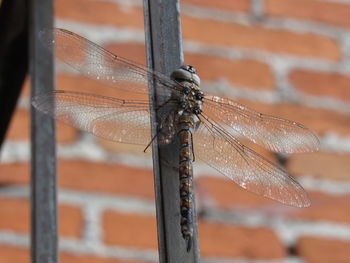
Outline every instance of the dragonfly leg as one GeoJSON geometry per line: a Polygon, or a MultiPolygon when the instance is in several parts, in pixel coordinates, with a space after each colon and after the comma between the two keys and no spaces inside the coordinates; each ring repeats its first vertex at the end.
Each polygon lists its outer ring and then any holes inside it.
{"type": "Polygon", "coordinates": [[[192,246],[192,237],[191,236],[187,236],[185,240],[187,244],[186,245],[187,252],[189,252],[191,250],[192,246]]]}
{"type": "Polygon", "coordinates": [[[147,150],[158,135],[160,131],[156,131],[158,132],[153,136],[151,140],[145,148],[144,151],[145,153],[147,150]]]}

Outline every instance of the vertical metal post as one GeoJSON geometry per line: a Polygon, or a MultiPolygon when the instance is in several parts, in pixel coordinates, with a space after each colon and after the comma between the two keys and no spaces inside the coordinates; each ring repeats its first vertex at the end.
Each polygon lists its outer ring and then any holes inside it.
{"type": "MultiPolygon", "coordinates": [[[[179,185],[179,178],[178,171],[173,167],[178,167],[179,153],[179,143],[160,147],[155,142],[153,145],[153,160],[155,184],[158,237],[160,263],[180,263],[199,262],[199,252],[198,248],[196,220],[194,218],[195,230],[192,250],[187,252],[186,248],[186,243],[183,238],[180,229],[180,208],[179,185]]],[[[170,76],[171,72],[183,64],[183,56],[179,4],[178,0],[144,0],[144,6],[145,26],[147,57],[148,67],[164,74],[170,76]]],[[[153,107],[162,102],[157,100],[157,94],[152,94],[151,99],[153,107]]],[[[152,123],[155,123],[157,113],[153,112],[152,123]]],[[[152,131],[156,131],[155,126],[152,131]]]]}
{"type": "MultiPolygon", "coordinates": [[[[32,106],[31,117],[32,145],[31,176],[31,246],[31,262],[36,263],[57,263],[57,215],[56,182],[55,137],[55,131],[54,120],[47,115],[36,111],[32,106]]],[[[54,63],[53,52],[44,47],[39,38],[39,32],[44,29],[49,29],[53,27],[53,0],[30,0],[30,66],[32,97],[44,93],[50,92],[54,86],[54,63]]]]}

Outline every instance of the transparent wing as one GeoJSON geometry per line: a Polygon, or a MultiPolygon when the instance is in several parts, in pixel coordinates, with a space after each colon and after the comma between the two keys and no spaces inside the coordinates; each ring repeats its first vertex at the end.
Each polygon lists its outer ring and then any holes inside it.
{"type": "Polygon", "coordinates": [[[203,115],[201,119],[202,123],[194,135],[194,148],[196,157],[202,160],[215,169],[232,180],[243,188],[254,193],[273,199],[285,204],[298,207],[306,207],[310,205],[310,202],[305,191],[299,183],[284,171],[261,156],[243,145],[220,127],[209,120],[203,115]]]}
{"type": "Polygon", "coordinates": [[[203,103],[203,111],[208,117],[216,122],[229,127],[235,132],[244,136],[253,142],[259,145],[276,152],[296,153],[305,152],[309,152],[317,150],[319,146],[319,140],[313,133],[301,124],[283,119],[259,113],[240,104],[229,99],[217,97],[218,96],[206,96],[203,103]]]}
{"type": "Polygon", "coordinates": [[[56,91],[52,93],[36,97],[33,101],[33,105],[39,110],[50,115],[56,119],[77,128],[91,133],[99,137],[118,142],[143,145],[147,145],[151,140],[151,134],[148,102],[140,101],[136,101],[130,102],[123,100],[100,96],[74,92],[56,91]]]}
{"type": "Polygon", "coordinates": [[[49,30],[41,32],[41,38],[44,42],[44,44],[52,48],[53,43],[55,47],[56,56],[61,60],[87,77],[103,82],[109,86],[117,89],[121,89],[129,92],[142,93],[148,93],[147,82],[148,84],[148,77],[156,82],[160,94],[168,95],[167,88],[176,91],[178,85],[168,77],[160,73],[152,71],[146,67],[115,55],[96,44],[74,33],[64,29],[58,29],[49,30]],[[114,85],[118,82],[118,86],[114,85]]]}

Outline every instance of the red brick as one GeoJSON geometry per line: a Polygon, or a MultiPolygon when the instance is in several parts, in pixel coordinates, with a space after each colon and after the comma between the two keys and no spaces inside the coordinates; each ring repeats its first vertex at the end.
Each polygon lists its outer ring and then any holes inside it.
{"type": "Polygon", "coordinates": [[[345,263],[349,262],[350,254],[350,242],[346,241],[339,240],[326,238],[314,237],[302,237],[298,242],[297,247],[298,255],[302,257],[306,261],[310,263],[345,263]]]}
{"type": "Polygon", "coordinates": [[[289,216],[295,218],[312,221],[329,221],[337,223],[341,223],[350,224],[350,212],[348,208],[348,205],[350,201],[350,195],[339,195],[333,196],[322,193],[316,192],[312,192],[308,191],[309,197],[310,195],[311,205],[309,208],[301,209],[297,209],[293,211],[289,216]]]}
{"type": "Polygon", "coordinates": [[[320,153],[304,154],[294,154],[289,156],[286,166],[287,171],[291,174],[297,176],[311,176],[315,178],[328,179],[334,180],[349,181],[350,179],[350,169],[349,165],[350,161],[350,155],[348,154],[335,153],[319,152],[320,153]]]}
{"type": "Polygon", "coordinates": [[[156,249],[157,247],[156,221],[154,217],[150,216],[130,214],[124,214],[110,211],[106,211],[103,216],[104,242],[111,245],[119,245],[127,247],[131,247],[152,249],[156,249]]]}
{"type": "Polygon", "coordinates": [[[24,185],[29,183],[29,176],[30,168],[28,163],[26,162],[21,163],[17,162],[19,163],[1,163],[0,166],[0,185],[8,186],[11,185],[24,185]]]}
{"type": "MultiPolygon", "coordinates": [[[[291,54],[301,56],[308,56],[336,60],[340,59],[340,49],[337,42],[334,39],[309,33],[300,33],[257,27],[225,22],[195,18],[184,15],[182,16],[183,32],[184,38],[209,44],[220,45],[231,47],[238,47],[260,49],[273,52],[291,54]],[[203,35],[203,27],[207,31],[203,35]]],[[[135,7],[122,8],[115,4],[110,2],[87,2],[83,0],[76,0],[66,3],[61,0],[57,4],[57,13],[58,17],[86,22],[96,23],[142,28],[143,24],[143,13],[141,8],[135,7]]]]}
{"type": "Polygon", "coordinates": [[[219,21],[200,19],[187,16],[182,16],[183,31],[183,35],[185,39],[216,45],[220,45],[234,48],[237,47],[259,49],[276,53],[281,53],[299,56],[317,57],[332,60],[339,60],[341,51],[336,40],[323,36],[317,35],[310,33],[300,33],[274,29],[269,29],[265,28],[219,21]],[[205,28],[205,33],[202,32],[205,28]]]}
{"type": "Polygon", "coordinates": [[[248,12],[250,9],[250,1],[248,0],[234,0],[236,1],[228,0],[222,0],[214,2],[215,1],[207,0],[184,0],[180,3],[183,4],[191,4],[200,6],[208,8],[222,9],[226,11],[229,10],[229,11],[233,11],[248,12]]]}
{"type": "Polygon", "coordinates": [[[0,246],[1,262],[4,263],[28,263],[30,262],[30,258],[29,249],[20,248],[13,246],[6,245],[2,244],[0,246]]]}
{"type": "MultiPolygon", "coordinates": [[[[59,160],[58,167],[58,172],[59,186],[63,188],[69,188],[87,191],[96,191],[115,194],[138,196],[143,198],[152,199],[154,198],[154,188],[152,171],[144,169],[128,167],[120,165],[112,165],[101,163],[73,160],[68,161],[64,160],[59,160]]],[[[29,167],[27,163],[13,163],[9,164],[0,164],[0,184],[6,185],[17,184],[27,184],[29,181],[29,167]]]]}
{"type": "Polygon", "coordinates": [[[266,13],[271,16],[282,17],[288,17],[300,19],[311,20],[339,26],[350,27],[349,15],[350,17],[350,5],[346,3],[342,3],[334,1],[304,0],[266,0],[266,13]]]}
{"type": "Polygon", "coordinates": [[[292,83],[296,89],[307,94],[312,95],[318,96],[335,98],[343,101],[350,102],[350,91],[349,87],[350,83],[350,78],[349,76],[336,73],[322,72],[314,72],[308,71],[296,70],[291,73],[289,77],[292,83]]]}
{"type": "Polygon", "coordinates": [[[60,256],[60,262],[65,263],[145,263],[147,262],[123,260],[119,259],[104,258],[91,255],[76,255],[65,253],[61,253],[60,256]]]}
{"type": "MultiPolygon", "coordinates": [[[[0,229],[5,229],[12,230],[18,232],[24,233],[29,232],[29,210],[28,201],[23,199],[12,199],[0,198],[0,209],[1,213],[0,224],[0,229]]],[[[72,237],[79,237],[81,232],[81,228],[83,223],[81,212],[78,208],[66,205],[60,205],[59,210],[59,225],[60,235],[72,237]]]]}
{"type": "Polygon", "coordinates": [[[29,125],[30,127],[29,112],[26,110],[17,108],[15,111],[13,116],[8,130],[6,135],[6,139],[13,140],[29,140],[29,125]]]}
{"type": "Polygon", "coordinates": [[[347,208],[348,204],[350,201],[350,195],[338,195],[334,196],[318,192],[307,191],[311,201],[311,207],[301,209],[290,207],[268,199],[258,195],[253,194],[241,188],[230,180],[223,177],[222,179],[209,177],[202,177],[197,180],[197,192],[200,202],[202,201],[204,206],[214,206],[223,209],[249,211],[256,211],[260,210],[266,214],[275,214],[283,215],[290,218],[301,219],[311,221],[329,221],[346,224],[350,223],[350,212],[347,208]]]}
{"type": "Polygon", "coordinates": [[[83,216],[81,211],[78,207],[74,207],[70,205],[65,205],[60,204],[59,207],[58,215],[59,215],[58,221],[60,234],[62,236],[67,236],[71,237],[80,238],[84,222],[83,220],[83,216]]]}
{"type": "Polygon", "coordinates": [[[233,84],[237,84],[244,87],[267,90],[275,89],[274,78],[270,70],[269,66],[263,63],[252,60],[236,60],[234,61],[213,56],[193,55],[186,55],[186,63],[193,65],[197,68],[199,74],[203,80],[212,81],[216,81],[224,79],[233,84]]]}
{"type": "Polygon", "coordinates": [[[121,165],[113,165],[98,163],[79,161],[61,161],[59,168],[59,177],[61,187],[92,191],[99,191],[107,193],[119,194],[143,197],[141,198],[153,199],[154,195],[153,176],[151,170],[123,166],[121,165]]]}
{"type": "MultiPolygon", "coordinates": [[[[281,243],[273,232],[262,228],[256,229],[243,228],[230,225],[211,223],[205,222],[201,222],[199,226],[200,243],[202,255],[210,257],[242,257],[270,259],[275,258],[280,258],[285,256],[285,252],[281,243]]],[[[105,232],[105,242],[109,244],[152,249],[156,249],[157,245],[156,232],[156,224],[154,216],[149,216],[130,214],[125,214],[109,211],[104,214],[103,221],[105,232]]]]}
{"type": "Polygon", "coordinates": [[[56,16],[61,18],[79,21],[83,22],[109,25],[122,26],[135,27],[143,30],[143,13],[142,8],[138,7],[128,6],[119,6],[118,4],[107,1],[94,1],[76,0],[66,1],[62,0],[58,0],[56,3],[56,16]]]}
{"type": "MultiPolygon", "coordinates": [[[[23,140],[28,141],[30,136],[29,128],[30,128],[29,112],[26,110],[17,108],[15,112],[7,133],[6,139],[13,140],[23,140]]],[[[57,123],[57,141],[61,143],[68,143],[72,142],[76,140],[78,136],[77,130],[69,126],[65,125],[61,123],[57,123]]]]}
{"type": "MultiPolygon", "coordinates": [[[[245,59],[231,60],[218,57],[185,53],[185,63],[195,66],[202,80],[207,81],[216,81],[224,79],[231,83],[249,88],[268,90],[274,89],[275,87],[273,75],[268,65],[257,61],[245,59]]],[[[107,45],[107,49],[116,54],[120,54],[121,56],[142,64],[145,64],[145,46],[138,44],[128,43],[126,44],[111,44],[107,45]]]]}
{"type": "MultiPolygon", "coordinates": [[[[122,260],[118,259],[104,258],[91,255],[75,255],[68,253],[61,252],[59,258],[61,263],[144,263],[146,262],[136,261],[122,260]]],[[[0,248],[1,259],[1,263],[30,263],[30,258],[29,260],[30,254],[29,249],[16,247],[15,246],[1,245],[0,248]]]]}
{"type": "Polygon", "coordinates": [[[350,126],[350,116],[346,114],[324,109],[319,109],[300,105],[291,103],[266,104],[255,102],[240,100],[239,102],[259,112],[299,122],[314,132],[321,136],[331,132],[337,133],[342,136],[349,136],[350,126]]]}
{"type": "Polygon", "coordinates": [[[13,230],[19,232],[29,232],[29,209],[27,200],[14,200],[1,198],[0,200],[1,208],[1,212],[2,216],[0,222],[0,229],[8,229],[13,230]]]}
{"type": "Polygon", "coordinates": [[[240,227],[232,225],[204,222],[199,222],[199,228],[200,248],[203,256],[208,257],[240,258],[257,259],[280,259],[286,257],[286,252],[281,241],[278,238],[273,231],[262,228],[252,228],[240,227]]]}
{"type": "Polygon", "coordinates": [[[206,177],[201,177],[196,180],[196,185],[197,187],[196,192],[199,198],[199,202],[204,201],[203,205],[211,205],[219,207],[225,209],[230,209],[234,210],[243,208],[243,209],[247,208],[251,209],[253,208],[278,206],[279,204],[276,202],[258,195],[252,193],[240,187],[229,179],[224,177],[220,178],[206,177]],[[209,200],[209,203],[206,203],[206,200],[209,200]]]}

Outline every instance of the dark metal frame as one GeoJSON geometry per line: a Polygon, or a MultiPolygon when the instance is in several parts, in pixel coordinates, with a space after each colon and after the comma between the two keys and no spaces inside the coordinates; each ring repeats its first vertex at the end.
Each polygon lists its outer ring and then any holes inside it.
{"type": "MultiPolygon", "coordinates": [[[[153,151],[153,159],[156,202],[159,254],[161,263],[182,263],[199,262],[199,251],[198,246],[196,218],[193,219],[195,225],[194,230],[193,247],[188,253],[186,247],[186,243],[183,238],[180,229],[180,211],[179,178],[178,170],[173,167],[178,167],[179,153],[179,143],[166,146],[158,147],[156,140],[154,140],[152,151],[153,151]]],[[[178,0],[144,0],[145,33],[146,39],[147,59],[148,67],[169,76],[176,69],[184,63],[183,55],[179,4],[178,0]]],[[[152,110],[152,131],[155,135],[157,116],[155,111],[156,105],[161,105],[162,101],[157,100],[157,95],[153,86],[153,94],[151,94],[152,110]]],[[[152,80],[150,80],[150,87],[152,87],[152,80]]],[[[193,214],[196,216],[196,210],[193,214]]]]}
{"type": "MultiPolygon", "coordinates": [[[[31,152],[32,156],[31,165],[31,262],[40,263],[54,263],[58,262],[57,206],[56,187],[57,189],[56,178],[55,127],[55,121],[50,117],[36,110],[32,106],[31,111],[31,152]]],[[[44,47],[44,43],[39,39],[40,31],[53,28],[53,0],[30,0],[30,64],[31,86],[31,96],[33,97],[39,94],[51,92],[54,88],[54,60],[53,51],[44,47]]]]}

